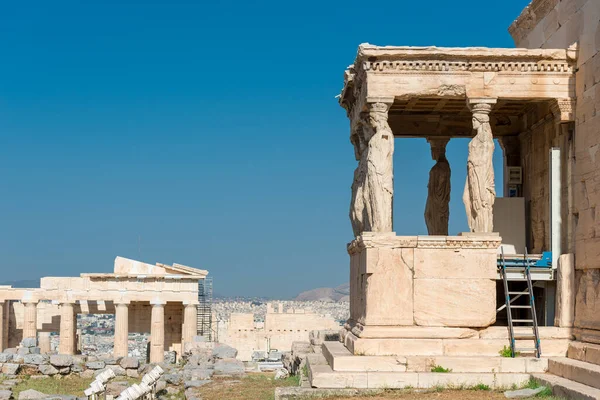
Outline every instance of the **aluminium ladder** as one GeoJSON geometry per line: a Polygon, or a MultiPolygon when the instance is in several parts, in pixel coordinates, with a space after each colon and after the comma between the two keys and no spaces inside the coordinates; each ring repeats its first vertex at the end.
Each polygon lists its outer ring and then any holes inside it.
{"type": "Polygon", "coordinates": [[[530,269],[532,263],[527,254],[527,250],[525,250],[524,261],[524,273],[527,283],[528,291],[520,292],[509,291],[509,281],[517,281],[514,279],[508,279],[503,249],[501,255],[501,269],[504,288],[510,340],[511,356],[514,358],[519,351],[526,351],[524,352],[534,351],[537,358],[541,358],[541,349],[534,297],[530,269]],[[511,309],[530,309],[531,313],[531,319],[513,319],[511,309]],[[521,333],[515,334],[515,328],[514,323],[532,324],[528,326],[532,329],[532,334],[527,334],[521,333]],[[516,348],[516,340],[534,340],[534,348],[516,348]],[[524,295],[529,297],[529,305],[512,305],[513,301],[524,295]],[[511,295],[516,295],[512,299],[511,295]]]}

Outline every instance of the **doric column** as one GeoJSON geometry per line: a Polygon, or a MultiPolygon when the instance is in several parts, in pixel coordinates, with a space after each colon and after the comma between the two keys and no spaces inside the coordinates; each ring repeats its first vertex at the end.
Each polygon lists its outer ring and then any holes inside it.
{"type": "MultiPolygon", "coordinates": [[[[40,349],[40,353],[43,354],[47,354],[51,352],[51,333],[49,332],[39,332],[38,337],[38,346],[40,349]]],[[[62,341],[62,336],[60,337],[61,341],[62,341]]]]}
{"type": "Polygon", "coordinates": [[[350,211],[350,216],[355,236],[359,235],[363,232],[393,232],[393,168],[394,136],[388,124],[388,111],[394,99],[385,99],[375,99],[367,104],[367,110],[361,113],[358,120],[352,122],[351,141],[355,149],[355,157],[358,162],[352,186],[352,197],[350,211]]]}
{"type": "Polygon", "coordinates": [[[24,301],[24,310],[23,333],[23,339],[28,338],[33,338],[37,340],[37,301],[24,301]]]}
{"type": "Polygon", "coordinates": [[[74,309],[74,303],[67,301],[60,304],[60,312],[61,316],[60,323],[60,329],[59,354],[75,355],[76,351],[76,339],[75,335],[76,327],[76,319],[74,309]]]}
{"type": "Polygon", "coordinates": [[[197,333],[198,316],[197,305],[195,304],[184,304],[183,332],[182,338],[183,340],[183,348],[185,351],[185,344],[193,342],[194,337],[197,333]]]}
{"type": "Polygon", "coordinates": [[[151,336],[150,340],[151,344],[150,353],[150,363],[162,363],[164,360],[164,307],[164,303],[160,302],[155,302],[152,304],[151,323],[151,336]]]}
{"type": "Polygon", "coordinates": [[[115,303],[115,322],[114,345],[113,355],[116,357],[126,357],[128,354],[128,336],[129,332],[128,321],[129,323],[128,310],[129,304],[125,302],[121,302],[119,303],[115,303]]]}
{"type": "Polygon", "coordinates": [[[0,301],[0,352],[1,352],[5,349],[4,345],[5,339],[5,333],[4,335],[5,329],[5,316],[6,308],[5,304],[6,304],[4,301],[0,301]]]}
{"type": "Polygon", "coordinates": [[[431,148],[432,159],[437,163],[430,169],[428,188],[428,194],[425,212],[425,219],[429,235],[439,235],[448,236],[449,206],[451,187],[450,179],[451,175],[451,171],[449,163],[446,157],[446,146],[450,138],[428,138],[431,148]]]}
{"type": "Polygon", "coordinates": [[[469,144],[469,149],[467,167],[467,176],[463,199],[465,205],[468,222],[471,232],[484,233],[493,233],[493,207],[496,195],[494,181],[493,157],[494,147],[493,135],[489,121],[489,115],[497,99],[483,98],[472,98],[467,100],[468,105],[473,114],[472,122],[475,135],[469,144]]]}

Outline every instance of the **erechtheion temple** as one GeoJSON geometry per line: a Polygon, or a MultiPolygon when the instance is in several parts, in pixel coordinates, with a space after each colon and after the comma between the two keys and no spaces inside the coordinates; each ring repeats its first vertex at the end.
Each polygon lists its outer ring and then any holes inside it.
{"type": "Polygon", "coordinates": [[[600,363],[600,333],[600,239],[597,234],[600,170],[596,153],[600,147],[600,3],[596,0],[534,0],[509,28],[517,48],[451,48],[360,45],[354,63],[346,69],[340,101],[350,121],[350,138],[357,162],[353,180],[350,213],[355,239],[347,246],[350,257],[350,317],[342,334],[344,343],[325,343],[323,359],[314,358],[310,366],[313,387],[427,387],[447,383],[470,384],[480,382],[496,387],[523,383],[531,374],[548,371],[565,377],[565,371],[586,367],[577,363],[600,363]],[[403,138],[422,138],[430,143],[433,161],[424,213],[429,236],[399,236],[394,233],[392,215],[417,210],[393,210],[394,169],[411,167],[393,164],[394,146],[403,146],[403,138]],[[468,138],[467,179],[460,191],[470,232],[448,232],[450,177],[452,167],[445,156],[446,144],[457,138],[468,138]],[[504,158],[504,197],[497,199],[492,156],[498,143],[504,158]],[[453,374],[430,374],[429,365],[440,365],[453,370],[453,374]],[[509,346],[522,356],[515,358],[500,357],[500,351],[509,346]],[[504,280],[516,288],[505,291],[504,280]],[[581,356],[595,354],[595,360],[581,356]]]}
{"type": "Polygon", "coordinates": [[[197,334],[198,320],[197,306],[199,302],[198,293],[199,281],[204,280],[208,272],[177,264],[169,265],[159,264],[153,265],[119,257],[115,260],[113,273],[95,273],[83,274],[79,277],[42,277],[40,288],[32,289],[12,288],[8,286],[0,287],[0,350],[15,347],[25,338],[38,338],[42,352],[50,352],[49,336],[43,333],[56,332],[60,334],[59,354],[76,354],[76,328],[77,314],[115,314],[114,357],[124,357],[128,355],[128,333],[133,332],[150,332],[150,362],[157,363],[164,362],[164,351],[174,351],[181,355],[184,342],[191,342],[197,334]]]}

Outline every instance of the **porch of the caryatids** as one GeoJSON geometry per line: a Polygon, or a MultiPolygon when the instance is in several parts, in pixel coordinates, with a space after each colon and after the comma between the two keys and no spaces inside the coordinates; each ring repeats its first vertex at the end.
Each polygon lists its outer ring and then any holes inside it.
{"type": "Polygon", "coordinates": [[[493,207],[496,195],[495,191],[493,161],[494,144],[489,115],[497,99],[488,98],[473,98],[466,100],[472,113],[473,128],[475,135],[469,144],[469,149],[467,165],[467,176],[463,199],[465,205],[468,223],[471,232],[484,233],[491,233],[493,229],[493,207]]]}
{"type": "Polygon", "coordinates": [[[358,163],[354,176],[350,214],[354,235],[358,236],[363,232],[393,232],[393,165],[394,137],[388,122],[388,111],[391,105],[391,101],[387,102],[375,102],[367,104],[367,111],[361,113],[356,121],[352,121],[351,141],[355,149],[355,157],[358,163]]]}
{"type": "Polygon", "coordinates": [[[451,186],[450,179],[451,175],[451,171],[449,163],[446,157],[446,146],[450,138],[427,138],[431,148],[432,159],[436,162],[429,172],[428,195],[424,215],[429,235],[448,235],[449,209],[451,186]]]}

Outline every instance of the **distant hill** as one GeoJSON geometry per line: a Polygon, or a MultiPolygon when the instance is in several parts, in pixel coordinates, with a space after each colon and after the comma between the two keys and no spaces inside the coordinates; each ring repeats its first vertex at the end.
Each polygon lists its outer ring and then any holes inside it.
{"type": "Polygon", "coordinates": [[[29,279],[31,280],[26,280],[10,281],[0,282],[0,285],[10,285],[14,288],[39,288],[40,286],[40,280],[38,279],[29,279]]]}
{"type": "Polygon", "coordinates": [[[318,288],[303,292],[298,295],[294,300],[299,301],[332,301],[336,302],[345,301],[349,301],[349,284],[343,284],[335,288],[318,288]]]}

